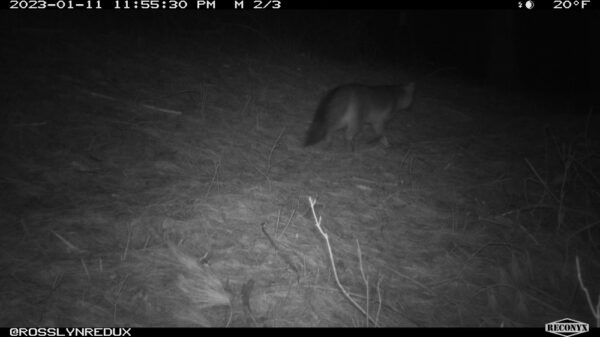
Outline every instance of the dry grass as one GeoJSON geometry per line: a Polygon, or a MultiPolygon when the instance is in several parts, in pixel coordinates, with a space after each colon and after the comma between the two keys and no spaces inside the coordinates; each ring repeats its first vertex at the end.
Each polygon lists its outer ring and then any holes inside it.
{"type": "MultiPolygon", "coordinates": [[[[536,326],[565,317],[591,322],[593,318],[576,276],[575,255],[579,256],[581,276],[594,299],[599,289],[598,243],[600,187],[596,117],[569,119],[500,117],[510,103],[490,105],[483,98],[487,93],[457,82],[433,81],[422,86],[414,109],[390,124],[392,149],[362,146],[355,154],[321,147],[301,148],[302,138],[322,90],[345,81],[387,82],[386,71],[353,72],[324,60],[293,57],[264,61],[264,54],[241,54],[217,35],[161,41],[161,47],[98,35],[92,43],[71,35],[54,45],[38,45],[49,59],[66,66],[49,67],[15,43],[5,45],[10,55],[24,55],[0,62],[11,83],[3,83],[4,107],[0,133],[1,236],[0,323],[13,326],[392,326],[536,326]],[[339,282],[363,313],[337,289],[326,245],[316,228],[307,196],[316,197],[315,212],[321,217],[339,282]]],[[[37,31],[27,33],[31,45],[44,38],[37,31]]]]}

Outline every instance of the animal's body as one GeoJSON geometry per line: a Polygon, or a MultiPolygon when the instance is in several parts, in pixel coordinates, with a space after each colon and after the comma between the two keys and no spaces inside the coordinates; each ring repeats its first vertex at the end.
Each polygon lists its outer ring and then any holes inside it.
{"type": "Polygon", "coordinates": [[[355,144],[355,139],[365,123],[371,125],[376,136],[371,142],[378,141],[386,147],[391,146],[383,133],[385,125],[395,113],[410,107],[414,99],[415,84],[412,82],[406,85],[388,86],[371,86],[359,84],[348,84],[337,87],[328,92],[322,99],[316,111],[311,125],[307,133],[304,145],[310,146],[324,139],[329,146],[336,131],[344,129],[346,141],[354,152],[355,144]]]}

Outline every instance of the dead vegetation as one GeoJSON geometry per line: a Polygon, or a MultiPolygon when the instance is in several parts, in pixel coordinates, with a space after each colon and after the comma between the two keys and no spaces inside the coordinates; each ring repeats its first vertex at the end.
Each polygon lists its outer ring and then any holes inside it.
{"type": "Polygon", "coordinates": [[[486,104],[484,91],[442,78],[423,85],[412,112],[395,119],[390,127],[391,149],[363,146],[355,153],[299,146],[321,91],[345,81],[391,81],[383,72],[348,70],[347,66],[291,53],[285,61],[224,44],[218,34],[152,41],[100,35],[80,39],[65,32],[22,31],[28,39],[6,44],[3,66],[0,177],[1,265],[0,323],[13,326],[537,326],[566,317],[592,323],[598,315],[596,296],[600,290],[598,256],[600,192],[597,117],[506,117],[507,104],[486,104]],[[28,51],[27,42],[46,53],[43,61],[28,51]],[[327,243],[314,223],[319,221],[328,237],[327,243]],[[578,274],[590,293],[582,292],[578,274]]]}

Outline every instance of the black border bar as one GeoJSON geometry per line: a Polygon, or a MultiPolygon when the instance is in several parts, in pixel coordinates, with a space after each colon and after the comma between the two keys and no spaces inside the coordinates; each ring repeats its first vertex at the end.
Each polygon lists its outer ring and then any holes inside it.
{"type": "Polygon", "coordinates": [[[182,9],[207,11],[214,10],[235,10],[238,3],[237,9],[241,11],[248,10],[258,11],[263,10],[516,10],[526,12],[533,12],[541,10],[553,10],[567,12],[577,12],[600,9],[600,0],[9,0],[4,2],[4,8],[16,11],[24,11],[61,10],[65,11],[76,10],[85,10],[89,11],[100,10],[135,11],[177,11],[182,9]],[[178,6],[181,2],[185,2],[185,6],[178,6]],[[101,9],[96,7],[99,2],[101,9]],[[243,8],[239,7],[242,2],[243,8]]]}
{"type": "MultiPolygon", "coordinates": [[[[294,330],[298,330],[301,335],[307,333],[312,334],[316,333],[325,336],[339,336],[357,333],[374,333],[386,336],[397,336],[401,334],[408,336],[445,336],[457,334],[463,337],[477,336],[496,337],[523,335],[530,337],[546,337],[557,336],[546,332],[543,327],[531,328],[380,328],[373,331],[366,331],[374,329],[356,328],[312,328],[308,329],[302,328],[262,329],[259,333],[256,329],[244,328],[232,328],[228,329],[218,328],[213,329],[189,328],[75,328],[79,331],[84,331],[89,333],[68,333],[74,328],[30,328],[1,328],[0,331],[4,336],[19,337],[33,336],[44,337],[129,337],[162,336],[169,335],[181,337],[190,336],[196,337],[214,333],[215,335],[232,333],[237,334],[249,334],[258,333],[265,336],[280,336],[294,330]]],[[[589,336],[594,335],[591,330],[589,336]]],[[[583,337],[589,334],[583,334],[583,337]]]]}

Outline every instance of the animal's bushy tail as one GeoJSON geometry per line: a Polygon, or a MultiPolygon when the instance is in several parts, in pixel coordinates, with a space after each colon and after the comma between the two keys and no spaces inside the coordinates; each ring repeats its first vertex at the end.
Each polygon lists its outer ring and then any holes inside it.
{"type": "Polygon", "coordinates": [[[305,141],[303,146],[309,146],[317,143],[322,140],[326,136],[328,131],[327,114],[330,108],[330,104],[333,96],[333,92],[331,92],[323,98],[320,103],[315,113],[314,118],[310,127],[307,133],[305,141]]]}
{"type": "Polygon", "coordinates": [[[315,118],[312,123],[307,133],[305,141],[303,146],[309,146],[317,143],[323,139],[326,135],[327,131],[327,126],[324,120],[320,120],[315,118]]]}

